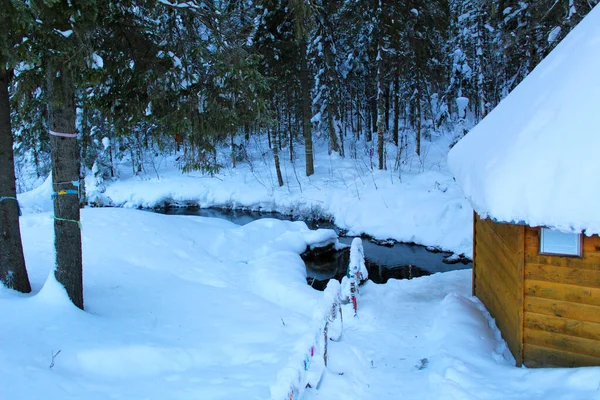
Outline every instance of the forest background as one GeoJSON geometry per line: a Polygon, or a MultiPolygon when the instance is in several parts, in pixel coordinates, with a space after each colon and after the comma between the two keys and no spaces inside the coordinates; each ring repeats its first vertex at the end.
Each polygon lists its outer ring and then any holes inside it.
{"type": "Polygon", "coordinates": [[[329,152],[350,159],[369,155],[371,169],[401,170],[407,158],[422,160],[422,141],[435,136],[451,136],[454,143],[495,107],[596,4],[598,0],[487,1],[475,0],[388,1],[378,0],[271,0],[187,1],[2,0],[0,10],[0,220],[5,235],[0,236],[0,252],[7,255],[0,265],[0,279],[8,287],[30,292],[20,239],[16,195],[36,187],[52,172],[57,279],[64,284],[73,302],[83,309],[81,255],[80,206],[87,204],[85,176],[94,176],[99,187],[103,181],[119,178],[116,163],[127,159],[134,174],[142,173],[147,160],[178,152],[177,163],[182,172],[200,171],[210,174],[248,160],[251,140],[265,138],[279,186],[284,185],[279,158],[286,157],[308,177],[314,174],[313,139],[327,144],[329,152]],[[229,151],[227,163],[218,155],[229,151]]]}
{"type": "Polygon", "coordinates": [[[327,138],[330,150],[348,158],[355,156],[360,139],[370,143],[377,160],[373,167],[385,168],[384,140],[398,147],[394,167],[401,163],[402,151],[412,141],[419,156],[421,140],[435,134],[451,133],[458,139],[500,102],[596,4],[596,0],[491,1],[471,0],[449,1],[316,0],[144,1],[40,1],[24,2],[3,0],[2,17],[5,39],[0,58],[10,95],[12,131],[17,162],[18,192],[29,191],[36,182],[28,173],[44,180],[51,168],[49,123],[52,101],[52,76],[63,74],[63,83],[74,98],[76,130],[79,134],[83,176],[86,170],[107,178],[115,176],[113,160],[130,157],[134,170],[141,171],[145,151],[166,152],[182,149],[181,171],[201,170],[211,173],[220,170],[216,150],[225,143],[231,150],[232,164],[244,159],[245,141],[256,135],[267,135],[276,159],[282,152],[293,161],[298,155],[306,160],[306,175],[312,175],[312,137],[327,138]]]}

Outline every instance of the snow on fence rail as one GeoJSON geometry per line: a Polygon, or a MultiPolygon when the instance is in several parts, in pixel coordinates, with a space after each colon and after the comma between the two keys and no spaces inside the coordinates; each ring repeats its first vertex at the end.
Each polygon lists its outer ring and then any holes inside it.
{"type": "Polygon", "coordinates": [[[312,322],[313,328],[301,341],[299,347],[305,349],[302,353],[295,356],[290,360],[290,365],[279,373],[276,383],[271,386],[271,400],[299,400],[307,387],[316,387],[320,380],[327,363],[327,347],[329,339],[338,340],[341,336],[343,325],[341,304],[340,300],[341,288],[340,283],[335,280],[330,280],[324,292],[323,300],[314,315],[312,322]]]}
{"type": "Polygon", "coordinates": [[[347,274],[342,280],[341,289],[342,298],[351,301],[353,306],[355,316],[357,315],[358,307],[358,303],[357,296],[359,292],[359,285],[362,280],[368,280],[368,271],[365,264],[364,257],[364,251],[361,239],[357,237],[353,239],[350,252],[350,259],[347,274]]]}
{"type": "Polygon", "coordinates": [[[301,398],[307,387],[316,387],[320,381],[328,361],[327,345],[330,339],[336,341],[341,338],[343,327],[342,302],[352,301],[355,317],[357,313],[357,302],[358,286],[360,281],[368,278],[368,273],[364,260],[364,252],[361,239],[356,237],[352,242],[347,276],[343,278],[342,284],[333,279],[329,281],[325,289],[323,299],[313,318],[313,329],[301,340],[300,347],[305,349],[303,353],[292,358],[288,367],[279,372],[276,383],[271,386],[271,400],[297,400],[301,398]]]}

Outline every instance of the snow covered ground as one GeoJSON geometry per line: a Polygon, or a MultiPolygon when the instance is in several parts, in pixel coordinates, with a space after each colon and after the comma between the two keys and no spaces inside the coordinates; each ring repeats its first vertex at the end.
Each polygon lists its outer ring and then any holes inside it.
{"type": "MultiPolygon", "coordinates": [[[[338,227],[350,230],[350,235],[366,233],[379,239],[392,239],[435,247],[472,257],[472,209],[446,167],[446,159],[451,138],[447,136],[432,136],[431,142],[423,140],[421,158],[407,150],[402,155],[399,169],[393,169],[398,149],[391,144],[387,145],[387,170],[379,171],[371,143],[360,142],[355,150],[356,158],[349,157],[354,152],[347,143],[347,158],[327,154],[327,141],[315,139],[315,174],[308,178],[304,176],[303,153],[299,153],[294,164],[290,163],[284,150],[281,155],[284,187],[278,187],[271,153],[265,139],[252,138],[246,145],[250,160],[238,163],[235,169],[227,167],[214,177],[197,173],[182,174],[177,167],[177,155],[166,156],[146,162],[144,173],[134,176],[127,160],[117,165],[118,179],[97,185],[93,177],[87,178],[88,198],[101,204],[134,208],[141,207],[152,207],[169,202],[194,202],[203,207],[232,207],[266,211],[273,211],[300,216],[316,216],[332,218],[338,227]]],[[[35,210],[51,210],[49,199],[50,181],[38,189],[20,196],[35,210]]],[[[223,148],[221,163],[226,166],[230,165],[228,150],[223,148]]]]}
{"type": "Polygon", "coordinates": [[[0,333],[0,399],[200,399],[268,398],[277,375],[297,352],[298,342],[310,327],[314,308],[323,294],[307,286],[305,266],[299,255],[309,245],[335,240],[337,234],[330,230],[310,231],[304,223],[264,219],[241,227],[222,220],[198,217],[167,216],[136,210],[114,209],[85,209],[82,213],[85,298],[85,313],[74,307],[50,274],[53,264],[53,222],[49,214],[28,214],[21,219],[27,265],[33,288],[33,295],[22,295],[0,287],[0,314],[2,318],[0,333]]]}
{"type": "Polygon", "coordinates": [[[361,289],[358,318],[346,317],[342,339],[338,342],[331,342],[329,352],[331,361],[318,390],[307,391],[306,399],[345,399],[472,400],[492,399],[497,400],[600,400],[600,368],[558,369],[531,369],[514,367],[514,361],[493,321],[481,303],[471,296],[471,271],[455,271],[409,280],[390,280],[385,286],[369,282],[361,289]]]}
{"type": "MultiPolygon", "coordinates": [[[[158,205],[166,201],[194,201],[203,206],[226,206],[332,216],[338,226],[377,237],[412,241],[470,255],[472,211],[444,165],[449,140],[443,137],[425,143],[424,158],[406,158],[399,181],[397,172],[370,170],[368,153],[361,149],[359,159],[328,156],[322,146],[316,154],[316,175],[310,178],[296,177],[290,163],[284,163],[285,188],[276,187],[269,157],[226,170],[213,178],[195,174],[183,175],[175,169],[175,156],[163,159],[155,175],[132,176],[126,164],[119,165],[119,179],[107,183],[104,193],[88,178],[89,193],[100,201],[126,207],[82,210],[84,264],[85,312],[73,307],[51,275],[53,263],[53,237],[49,182],[19,197],[24,213],[21,222],[27,265],[34,292],[25,296],[0,287],[0,399],[158,399],[261,399],[288,400],[289,382],[299,375],[324,303],[324,294],[307,286],[305,267],[299,255],[307,246],[335,239],[333,230],[309,231],[304,223],[264,219],[240,227],[224,220],[191,216],[166,216],[130,208],[158,205]]],[[[329,364],[317,387],[305,390],[304,399],[433,399],[454,400],[515,399],[600,400],[600,368],[533,370],[516,367],[491,319],[479,302],[471,297],[471,271],[458,271],[380,285],[369,282],[360,290],[358,318],[353,318],[350,304],[344,306],[344,328],[339,341],[329,343],[329,364]]]]}
{"type": "MultiPolygon", "coordinates": [[[[21,219],[26,257],[34,293],[25,296],[0,287],[0,342],[0,399],[268,399],[287,390],[285,378],[301,372],[301,362],[307,349],[307,338],[313,335],[315,310],[319,309],[324,294],[306,286],[304,266],[298,254],[308,245],[334,239],[333,230],[309,231],[304,223],[264,219],[240,227],[223,220],[189,216],[165,216],[134,209],[83,209],[85,312],[75,309],[50,274],[53,265],[52,220],[48,213],[24,215],[21,219]]],[[[515,368],[500,335],[479,303],[470,297],[471,273],[467,270],[378,285],[369,282],[361,289],[358,318],[353,317],[350,305],[344,306],[344,328],[339,342],[329,342],[329,365],[317,389],[307,389],[304,399],[517,399],[600,399],[600,368],[535,370],[515,368]]]]}

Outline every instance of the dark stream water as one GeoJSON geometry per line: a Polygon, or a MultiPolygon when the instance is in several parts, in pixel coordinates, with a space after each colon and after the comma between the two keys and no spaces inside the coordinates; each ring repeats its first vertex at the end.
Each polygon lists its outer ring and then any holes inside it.
{"type": "MultiPolygon", "coordinates": [[[[384,283],[391,279],[410,279],[435,273],[463,269],[468,269],[472,267],[470,260],[464,259],[456,260],[451,263],[446,259],[453,254],[446,252],[432,251],[424,246],[386,241],[376,241],[369,238],[363,237],[365,260],[369,274],[369,279],[376,283],[384,283]]],[[[328,280],[334,278],[340,280],[345,275],[349,260],[349,248],[341,251],[332,251],[321,254],[302,254],[307,268],[307,280],[310,285],[319,290],[323,290],[328,280]]],[[[244,225],[255,220],[263,218],[272,218],[284,220],[295,220],[292,217],[277,213],[264,213],[242,210],[234,210],[210,208],[156,208],[156,212],[170,215],[192,215],[225,219],[240,225],[244,225]]],[[[333,229],[339,234],[341,242],[349,245],[355,237],[345,236],[345,232],[330,222],[319,220],[305,221],[309,228],[313,229],[324,228],[333,229]]]]}

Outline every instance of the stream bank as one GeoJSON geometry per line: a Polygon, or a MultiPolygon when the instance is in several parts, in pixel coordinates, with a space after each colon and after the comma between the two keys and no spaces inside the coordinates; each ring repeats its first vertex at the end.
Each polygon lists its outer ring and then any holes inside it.
{"type": "MultiPolygon", "coordinates": [[[[376,283],[385,283],[390,279],[410,279],[435,273],[455,270],[468,269],[472,267],[471,260],[437,249],[411,243],[402,243],[392,240],[379,240],[363,235],[362,239],[365,257],[365,263],[369,272],[369,279],[376,283]]],[[[330,278],[340,280],[345,275],[349,260],[349,248],[338,251],[332,250],[321,252],[305,252],[302,256],[307,268],[307,282],[316,289],[323,290],[330,278]]],[[[263,212],[220,208],[180,207],[167,206],[153,209],[152,211],[168,215],[190,215],[224,219],[239,225],[244,225],[255,220],[263,218],[270,218],[294,221],[300,219],[274,212],[263,212]]],[[[347,232],[336,226],[331,221],[315,219],[303,220],[310,229],[333,229],[338,233],[340,242],[349,246],[355,236],[346,236],[347,232]]]]}

